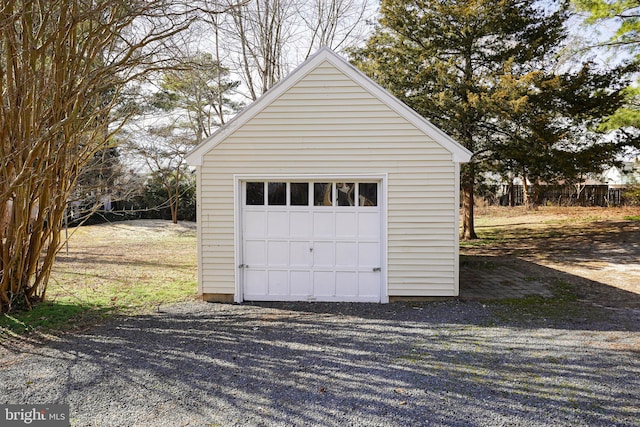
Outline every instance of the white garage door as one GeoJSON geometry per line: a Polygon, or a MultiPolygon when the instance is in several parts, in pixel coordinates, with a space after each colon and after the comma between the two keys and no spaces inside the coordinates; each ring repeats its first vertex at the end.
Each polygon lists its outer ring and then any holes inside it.
{"type": "Polygon", "coordinates": [[[292,182],[252,180],[242,182],[242,224],[241,277],[244,300],[271,300],[380,302],[381,298],[381,213],[380,182],[366,181],[341,182],[335,181],[302,181],[292,182]]]}

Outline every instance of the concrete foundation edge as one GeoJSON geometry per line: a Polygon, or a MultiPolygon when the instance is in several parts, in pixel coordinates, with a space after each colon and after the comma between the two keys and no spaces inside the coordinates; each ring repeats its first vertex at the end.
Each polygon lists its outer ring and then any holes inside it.
{"type": "Polygon", "coordinates": [[[439,301],[443,301],[457,299],[457,297],[453,296],[389,296],[389,303],[398,302],[420,302],[439,301]]]}
{"type": "Polygon", "coordinates": [[[231,303],[235,302],[234,301],[234,295],[232,294],[214,293],[203,293],[202,296],[202,300],[208,302],[231,303]]]}
{"type": "MultiPolygon", "coordinates": [[[[389,302],[414,302],[437,301],[456,299],[456,297],[450,296],[434,296],[430,297],[422,296],[389,296],[389,302]]],[[[234,303],[234,294],[216,293],[203,293],[202,296],[202,300],[207,302],[230,303],[234,303]]]]}

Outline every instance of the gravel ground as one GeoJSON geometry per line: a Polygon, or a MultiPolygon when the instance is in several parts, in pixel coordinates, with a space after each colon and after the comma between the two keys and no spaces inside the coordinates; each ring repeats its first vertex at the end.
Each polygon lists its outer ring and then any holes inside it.
{"type": "Polygon", "coordinates": [[[40,345],[3,349],[0,365],[0,403],[69,403],[72,425],[85,426],[466,426],[640,426],[640,316],[637,310],[611,310],[590,306],[582,319],[519,316],[504,304],[453,300],[410,304],[323,304],[289,303],[246,305],[231,305],[196,302],[161,307],[154,315],[121,318],[83,332],[68,334],[40,345]]]}

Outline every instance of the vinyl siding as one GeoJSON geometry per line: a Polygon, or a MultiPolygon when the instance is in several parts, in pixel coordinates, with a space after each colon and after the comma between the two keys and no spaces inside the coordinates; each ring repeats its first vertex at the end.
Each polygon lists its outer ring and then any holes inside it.
{"type": "Polygon", "coordinates": [[[457,294],[457,244],[456,169],[449,152],[329,63],[325,62],[314,69],[205,155],[198,172],[201,186],[199,191],[201,262],[201,293],[235,293],[236,270],[234,231],[234,175],[356,175],[387,174],[387,280],[389,296],[429,296],[457,294]]]}

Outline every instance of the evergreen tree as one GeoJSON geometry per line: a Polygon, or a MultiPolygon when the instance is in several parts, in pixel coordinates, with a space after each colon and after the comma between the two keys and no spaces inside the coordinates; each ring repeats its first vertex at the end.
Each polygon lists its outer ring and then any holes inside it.
{"type": "Polygon", "coordinates": [[[185,131],[197,144],[219,127],[224,124],[228,116],[236,113],[242,106],[230,98],[230,94],[239,86],[239,82],[229,80],[229,71],[216,61],[210,53],[199,53],[183,61],[182,67],[175,70],[169,70],[164,73],[160,85],[160,91],[153,94],[151,105],[157,109],[180,116],[180,120],[176,123],[175,127],[185,131]]]}
{"type": "Polygon", "coordinates": [[[545,4],[523,0],[478,0],[462,1],[414,0],[384,0],[381,6],[379,24],[364,48],[353,52],[354,63],[419,113],[430,120],[475,154],[472,161],[462,167],[463,238],[477,238],[474,227],[474,186],[479,175],[482,160],[492,151],[495,144],[496,117],[506,103],[514,103],[513,94],[505,90],[505,80],[524,87],[531,77],[528,65],[542,61],[565,37],[564,23],[567,17],[566,4],[557,5],[553,10],[545,9],[545,4]]]}
{"type": "Polygon", "coordinates": [[[149,126],[147,120],[141,120],[140,130],[134,134],[135,129],[123,130],[122,137],[128,140],[131,152],[140,156],[152,173],[154,182],[161,182],[167,197],[165,201],[170,209],[172,221],[176,223],[181,216],[184,182],[188,179],[189,170],[186,166],[185,157],[190,150],[224,124],[227,117],[235,113],[242,106],[231,99],[231,95],[240,83],[229,79],[229,71],[220,64],[209,53],[199,53],[183,60],[178,68],[166,71],[162,76],[158,92],[153,93],[148,104],[139,106],[140,111],[161,118],[155,120],[154,126],[149,126]]]}
{"type": "Polygon", "coordinates": [[[636,56],[638,53],[637,49],[640,44],[640,1],[636,0],[573,0],[574,4],[581,10],[588,12],[587,22],[594,24],[602,23],[604,21],[612,22],[615,24],[611,28],[616,28],[615,32],[610,39],[603,45],[614,47],[620,47],[628,49],[636,56]]]}
{"type": "Polygon", "coordinates": [[[526,205],[536,205],[537,184],[580,184],[588,174],[601,171],[604,166],[613,164],[618,154],[626,148],[639,145],[637,135],[619,130],[608,133],[602,130],[602,122],[623,104],[625,89],[629,82],[627,77],[636,67],[632,65],[617,67],[612,70],[598,70],[588,63],[576,71],[555,74],[548,71],[540,71],[533,76],[526,88],[511,88],[512,102],[504,104],[504,109],[498,117],[499,123],[491,156],[495,170],[506,177],[518,176],[522,178],[526,205]],[[527,198],[533,194],[533,201],[527,198]]]}

